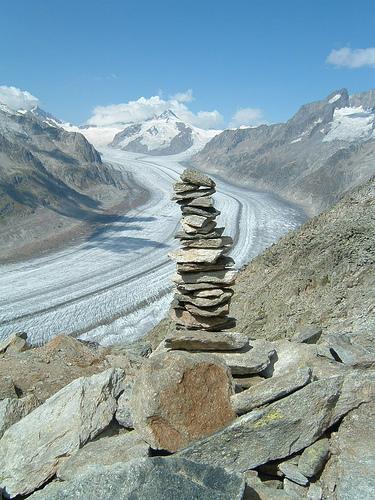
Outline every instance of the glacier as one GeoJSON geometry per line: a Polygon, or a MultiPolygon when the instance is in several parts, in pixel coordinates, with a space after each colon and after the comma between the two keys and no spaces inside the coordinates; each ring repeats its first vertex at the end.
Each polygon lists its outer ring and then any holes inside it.
{"type": "MultiPolygon", "coordinates": [[[[0,340],[15,331],[26,331],[33,345],[39,345],[61,333],[107,345],[137,339],[146,333],[166,315],[172,298],[172,285],[170,281],[174,266],[166,254],[177,245],[174,235],[179,225],[180,213],[178,206],[170,200],[173,185],[184,167],[181,162],[187,159],[186,154],[158,157],[103,148],[103,160],[132,174],[134,181],[149,190],[149,197],[143,205],[129,211],[114,222],[94,232],[87,241],[44,256],[17,263],[4,265],[0,269],[0,340]]],[[[222,179],[217,179],[216,207],[222,212],[218,220],[218,225],[225,225],[227,234],[233,236],[234,244],[231,254],[238,269],[288,231],[294,229],[304,221],[305,215],[301,210],[268,193],[258,192],[233,185],[222,179]]]]}

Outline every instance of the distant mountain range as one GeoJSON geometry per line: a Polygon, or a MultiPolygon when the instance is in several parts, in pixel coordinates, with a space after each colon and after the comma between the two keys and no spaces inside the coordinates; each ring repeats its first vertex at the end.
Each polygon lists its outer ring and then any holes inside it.
{"type": "Polygon", "coordinates": [[[168,109],[159,115],[139,123],[134,123],[127,126],[120,132],[116,134],[110,145],[115,148],[138,153],[143,153],[153,155],[171,155],[181,153],[187,151],[196,152],[204,147],[207,142],[221,131],[211,130],[204,130],[186,123],[181,120],[172,110],[168,109]]]}
{"type": "Polygon", "coordinates": [[[349,96],[347,89],[341,89],[333,92],[324,100],[304,105],[288,122],[243,129],[226,130],[216,136],[199,152],[191,160],[191,164],[199,169],[216,174],[228,176],[234,181],[250,187],[273,191],[291,200],[302,204],[312,213],[316,213],[335,202],[347,190],[364,182],[375,173],[375,89],[349,96]]]}

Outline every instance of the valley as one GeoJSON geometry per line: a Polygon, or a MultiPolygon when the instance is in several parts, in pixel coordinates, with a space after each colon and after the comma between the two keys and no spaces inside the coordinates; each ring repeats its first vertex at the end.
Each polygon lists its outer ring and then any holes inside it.
{"type": "MultiPolygon", "coordinates": [[[[3,265],[0,277],[0,338],[4,338],[11,332],[25,330],[33,344],[44,343],[59,333],[107,344],[129,341],[142,336],[165,316],[171,300],[171,277],[174,265],[166,255],[176,244],[174,237],[179,219],[178,209],[170,199],[173,184],[184,167],[179,163],[187,159],[187,154],[155,157],[106,148],[103,152],[103,161],[121,173],[127,172],[136,184],[150,192],[146,202],[98,229],[85,241],[44,256],[12,264],[3,265]]],[[[252,191],[218,180],[217,208],[223,212],[218,221],[226,226],[235,243],[231,254],[239,268],[284,234],[300,225],[306,218],[301,210],[266,193],[252,191]]],[[[132,187],[130,183],[127,194],[132,197],[132,187]]]]}

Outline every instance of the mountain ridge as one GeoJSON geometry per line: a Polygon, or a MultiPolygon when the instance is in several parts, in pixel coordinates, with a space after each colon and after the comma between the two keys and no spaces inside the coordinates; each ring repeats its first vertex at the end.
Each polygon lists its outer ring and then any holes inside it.
{"type": "Polygon", "coordinates": [[[212,139],[204,148],[189,160],[189,164],[202,170],[220,175],[230,175],[232,180],[250,187],[274,192],[292,201],[303,205],[312,216],[336,202],[343,193],[369,179],[375,172],[375,89],[350,96],[345,88],[331,93],[326,99],[303,105],[288,122],[243,129],[226,130],[212,139]]]}

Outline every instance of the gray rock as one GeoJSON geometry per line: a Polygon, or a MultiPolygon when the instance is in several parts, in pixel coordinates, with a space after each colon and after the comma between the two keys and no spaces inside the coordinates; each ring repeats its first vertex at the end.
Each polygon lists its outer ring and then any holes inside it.
{"type": "Polygon", "coordinates": [[[196,190],[196,185],[190,183],[180,182],[176,182],[173,186],[174,192],[177,193],[182,193],[196,190]]]}
{"type": "Polygon", "coordinates": [[[189,249],[183,249],[174,251],[169,253],[168,256],[172,259],[179,263],[214,263],[223,253],[222,249],[191,248],[189,249]]]}
{"type": "MultiPolygon", "coordinates": [[[[218,288],[212,288],[214,289],[203,290],[193,291],[193,296],[202,298],[209,297],[219,297],[224,293],[224,289],[218,288]]],[[[225,289],[225,291],[230,291],[233,295],[233,290],[231,289],[225,289]]]]}
{"type": "Polygon", "coordinates": [[[0,401],[0,438],[2,437],[5,431],[15,423],[25,416],[38,406],[39,402],[37,398],[31,394],[19,399],[17,398],[6,398],[0,401]]]}
{"type": "Polygon", "coordinates": [[[375,449],[374,445],[375,439],[375,401],[365,404],[349,413],[343,420],[333,440],[332,447],[332,454],[321,476],[321,482],[325,498],[336,498],[342,500],[351,500],[355,499],[370,500],[374,499],[375,483],[375,449]]]}
{"type": "Polygon", "coordinates": [[[220,304],[216,306],[209,307],[205,306],[206,307],[197,306],[188,302],[184,304],[185,309],[193,315],[196,316],[211,318],[214,318],[222,316],[226,316],[229,312],[229,305],[227,301],[225,304],[220,304]]]}
{"type": "Polygon", "coordinates": [[[308,490],[307,495],[307,499],[310,500],[321,500],[323,496],[323,491],[320,485],[319,485],[315,483],[311,483],[308,490]]]}
{"type": "Polygon", "coordinates": [[[211,434],[232,421],[235,416],[230,404],[230,399],[233,389],[230,373],[226,365],[211,354],[193,354],[181,351],[170,351],[152,356],[143,366],[136,376],[133,388],[131,404],[132,414],[135,428],[141,437],[154,448],[175,451],[204,436],[211,434]]]}
{"type": "Polygon", "coordinates": [[[94,470],[76,477],[70,481],[64,482],[54,482],[48,485],[42,490],[35,493],[30,497],[34,500],[87,500],[91,498],[98,500],[118,499],[147,500],[163,499],[168,500],[190,500],[194,499],[225,500],[242,500],[245,487],[244,479],[238,475],[229,473],[221,468],[196,463],[181,459],[170,460],[169,458],[156,457],[136,460],[123,464],[116,464],[110,467],[99,466],[94,470]]]}
{"type": "Polygon", "coordinates": [[[196,198],[188,202],[185,206],[199,207],[206,208],[210,208],[214,206],[214,204],[213,199],[209,196],[203,196],[205,197],[196,198]]]}
{"type": "Polygon", "coordinates": [[[225,236],[219,238],[202,239],[190,240],[182,240],[184,241],[183,245],[186,247],[193,248],[222,248],[223,246],[232,245],[233,241],[231,237],[225,236]]]}
{"type": "Polygon", "coordinates": [[[325,464],[328,459],[329,453],[329,441],[326,437],[317,441],[310,446],[305,449],[301,455],[299,461],[298,465],[298,469],[305,477],[311,478],[318,475],[322,470],[325,464]]]}
{"type": "Polygon", "coordinates": [[[231,402],[236,413],[240,415],[265,404],[281,398],[302,387],[311,381],[311,370],[308,368],[302,368],[281,376],[276,376],[265,380],[242,392],[231,397],[231,402]]]}
{"type": "Polygon", "coordinates": [[[0,343],[0,354],[7,352],[14,352],[16,353],[24,351],[30,348],[27,342],[27,334],[23,332],[17,332],[12,334],[2,341],[0,343]]]}
{"type": "MultiPolygon", "coordinates": [[[[281,488],[280,490],[278,484],[277,487],[271,486],[270,481],[261,481],[257,476],[250,474],[256,471],[248,471],[244,474],[246,481],[246,487],[245,500],[289,500],[290,498],[281,488]]],[[[281,485],[282,487],[282,481],[277,481],[281,485]]]]}
{"type": "Polygon", "coordinates": [[[215,193],[215,189],[197,189],[196,191],[192,191],[181,193],[175,194],[171,199],[175,201],[179,201],[190,200],[197,198],[200,198],[206,196],[210,196],[215,193]]]}
{"type": "Polygon", "coordinates": [[[221,212],[214,208],[205,209],[197,207],[188,206],[184,206],[183,208],[182,206],[182,212],[184,216],[189,215],[196,215],[208,218],[215,218],[220,215],[221,212]]]}
{"type": "Polygon", "coordinates": [[[6,398],[16,398],[18,397],[15,386],[13,380],[10,376],[4,376],[0,378],[0,401],[6,398]]]}
{"type": "Polygon", "coordinates": [[[304,486],[298,484],[292,481],[285,477],[284,482],[284,491],[289,497],[290,498],[294,498],[299,500],[302,498],[306,498],[308,492],[308,488],[304,486]]]}
{"type": "Polygon", "coordinates": [[[211,218],[197,215],[186,215],[188,216],[184,216],[181,222],[183,222],[188,225],[197,228],[201,228],[211,222],[211,218]]]}
{"type": "Polygon", "coordinates": [[[197,170],[189,169],[185,169],[182,173],[180,177],[183,182],[188,183],[199,186],[206,186],[210,188],[214,188],[215,187],[215,183],[211,178],[197,170]]]}
{"type": "Polygon", "coordinates": [[[244,352],[222,353],[215,354],[230,367],[232,374],[239,374],[243,375],[257,373],[261,372],[267,368],[270,364],[271,360],[275,353],[275,350],[270,342],[262,340],[251,340],[249,343],[250,349],[244,352]]]}
{"type": "MultiPolygon", "coordinates": [[[[193,460],[222,466],[230,470],[243,471],[255,468],[272,460],[280,459],[294,454],[310,445],[319,437],[344,414],[338,411],[339,400],[344,381],[343,377],[339,376],[310,383],[298,391],[264,408],[247,413],[222,430],[213,435],[202,440],[181,451],[177,455],[193,460]]],[[[341,404],[341,412],[345,411],[341,404]]]]}
{"type": "Polygon", "coordinates": [[[352,343],[350,337],[342,334],[329,334],[324,339],[324,344],[328,346],[330,350],[334,353],[335,357],[340,360],[344,363],[348,365],[354,365],[360,363],[364,361],[369,361],[375,364],[375,353],[370,352],[360,345],[352,343]]]}
{"type": "Polygon", "coordinates": [[[168,336],[164,340],[165,346],[170,349],[177,350],[200,351],[230,351],[245,348],[249,345],[249,340],[245,335],[232,332],[218,332],[196,331],[186,331],[176,331],[168,336]]]}
{"type": "Polygon", "coordinates": [[[292,340],[296,342],[311,344],[315,344],[319,339],[322,333],[322,329],[320,327],[313,325],[312,325],[303,329],[298,332],[293,336],[292,340]]]}
{"type": "Polygon", "coordinates": [[[9,496],[26,495],[38,488],[54,475],[61,460],[74,453],[85,443],[96,436],[111,422],[117,407],[116,399],[122,390],[123,371],[118,369],[111,369],[104,372],[85,378],[75,380],[51,397],[41,405],[7,430],[0,441],[0,462],[1,478],[0,485],[9,496]]]}
{"type": "Polygon", "coordinates": [[[319,354],[320,349],[318,345],[300,343],[283,339],[271,343],[276,350],[277,354],[275,363],[271,365],[266,376],[276,376],[285,374],[294,370],[308,366],[312,369],[313,377],[320,379],[341,374],[349,373],[349,369],[342,364],[332,359],[324,357],[319,354]]]}
{"type": "Polygon", "coordinates": [[[130,429],[134,429],[134,423],[130,403],[134,382],[134,378],[127,376],[124,382],[124,390],[120,396],[117,401],[117,410],[115,416],[118,423],[124,427],[130,429]]]}
{"type": "Polygon", "coordinates": [[[206,316],[202,316],[195,314],[191,314],[188,310],[178,309],[171,309],[170,314],[171,319],[176,323],[184,327],[184,328],[213,330],[214,331],[219,331],[235,327],[235,320],[226,316],[214,316],[210,317],[206,316]]]}
{"type": "Polygon", "coordinates": [[[98,465],[105,466],[126,462],[139,458],[146,457],[149,455],[149,446],[139,436],[134,430],[130,432],[124,432],[113,436],[100,438],[88,443],[80,449],[59,467],[56,474],[58,478],[65,481],[70,480],[85,473],[89,469],[98,465]]]}
{"type": "Polygon", "coordinates": [[[223,227],[220,228],[216,227],[214,229],[205,234],[201,232],[192,233],[188,233],[185,231],[178,231],[175,236],[176,239],[185,240],[209,239],[214,238],[221,238],[224,231],[223,227]]]}
{"type": "MultiPolygon", "coordinates": [[[[195,235],[208,234],[213,232],[216,226],[216,222],[213,221],[209,219],[205,218],[205,223],[198,227],[198,226],[194,225],[190,225],[187,221],[187,217],[184,218],[180,220],[181,224],[181,225],[186,233],[195,235]]],[[[190,217],[200,217],[198,216],[187,216],[190,217]]]]}
{"type": "Polygon", "coordinates": [[[297,466],[289,462],[283,462],[278,465],[280,471],[290,480],[300,485],[305,486],[309,483],[309,481],[299,470],[297,466]]]}

